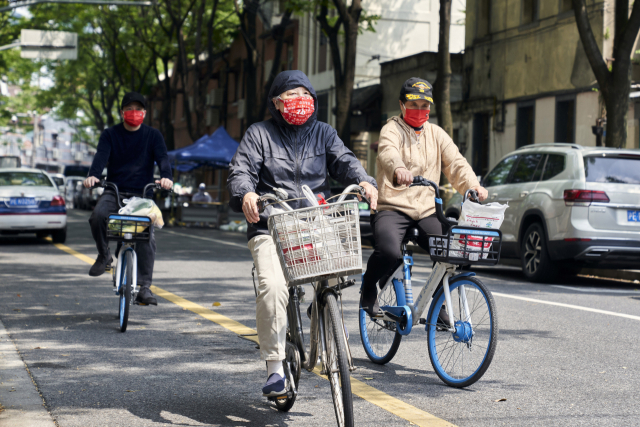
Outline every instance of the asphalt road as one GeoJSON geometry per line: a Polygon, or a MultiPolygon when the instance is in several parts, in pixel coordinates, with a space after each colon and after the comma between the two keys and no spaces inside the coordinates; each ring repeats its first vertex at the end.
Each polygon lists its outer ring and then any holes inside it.
{"type": "MultiPolygon", "coordinates": [[[[90,265],[45,241],[29,237],[0,237],[0,318],[30,372],[48,410],[58,426],[333,426],[335,421],[328,383],[313,373],[303,372],[298,400],[289,414],[280,413],[261,396],[260,389],[267,375],[255,344],[204,318],[161,297],[157,307],[132,306],[128,331],[122,335],[117,328],[117,298],[113,293],[109,274],[95,279],[87,275],[90,265]]],[[[492,365],[480,381],[465,390],[446,387],[435,374],[428,359],[425,332],[419,328],[403,340],[397,356],[386,366],[373,365],[365,356],[358,332],[357,317],[358,288],[345,290],[345,318],[356,368],[353,377],[414,407],[459,426],[615,426],[640,425],[640,285],[611,281],[577,278],[553,285],[538,285],[523,281],[517,268],[477,269],[478,274],[495,295],[500,325],[499,343],[492,365]]],[[[252,263],[244,235],[197,229],[167,229],[158,231],[154,285],[255,329],[255,309],[251,270],[252,263]]],[[[353,396],[358,426],[407,426],[410,422],[357,396],[353,396]]],[[[96,254],[85,212],[70,211],[67,246],[94,259],[96,254]]],[[[418,279],[426,278],[431,262],[418,254],[415,271],[418,279]]],[[[14,383],[5,375],[0,378],[0,390],[14,383]]],[[[418,294],[421,281],[414,278],[414,295],[418,294]]],[[[5,419],[0,426],[19,425],[5,419]]]]}

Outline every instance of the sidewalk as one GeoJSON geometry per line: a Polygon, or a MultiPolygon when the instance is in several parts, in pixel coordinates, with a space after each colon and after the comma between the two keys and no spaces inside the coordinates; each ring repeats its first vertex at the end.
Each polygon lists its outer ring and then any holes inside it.
{"type": "Polygon", "coordinates": [[[0,425],[4,427],[55,427],[56,425],[44,405],[43,400],[36,388],[15,346],[0,319],[0,425]]]}

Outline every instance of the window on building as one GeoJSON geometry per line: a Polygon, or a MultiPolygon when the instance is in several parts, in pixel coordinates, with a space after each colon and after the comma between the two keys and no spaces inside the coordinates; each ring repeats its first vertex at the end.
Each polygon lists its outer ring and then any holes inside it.
{"type": "Polygon", "coordinates": [[[553,154],[549,154],[545,165],[543,174],[542,181],[548,180],[554,177],[559,174],[564,170],[565,166],[565,156],[553,154]]]}
{"type": "Polygon", "coordinates": [[[328,123],[329,97],[329,93],[318,95],[317,100],[318,98],[318,109],[317,120],[321,122],[328,123]]]}
{"type": "Polygon", "coordinates": [[[477,18],[476,23],[477,27],[476,34],[477,37],[484,37],[490,33],[490,24],[491,4],[491,0],[479,0],[478,3],[477,18]]]}
{"type": "Polygon", "coordinates": [[[489,187],[496,186],[505,184],[507,179],[514,164],[518,156],[514,155],[502,160],[486,177],[483,181],[483,187],[489,187]]]}
{"type": "Polygon", "coordinates": [[[538,19],[538,0],[522,0],[521,24],[524,25],[532,23],[538,19]]]}
{"type": "Polygon", "coordinates": [[[485,176],[488,171],[489,165],[489,147],[490,125],[490,114],[474,114],[473,128],[472,151],[472,168],[477,175],[485,176]]]}
{"type": "Polygon", "coordinates": [[[543,154],[529,154],[520,156],[518,163],[514,170],[513,176],[510,183],[524,183],[533,181],[534,175],[539,166],[541,159],[543,158],[543,154]]]}
{"type": "Polygon", "coordinates": [[[320,41],[320,47],[318,51],[318,73],[322,72],[327,71],[327,56],[328,40],[326,36],[321,32],[320,41]]]}
{"type": "Polygon", "coordinates": [[[517,113],[516,128],[516,148],[519,148],[523,146],[533,144],[534,142],[534,134],[535,112],[533,103],[519,106],[517,113]]]}
{"type": "Polygon", "coordinates": [[[573,9],[572,0],[560,0],[559,9],[559,13],[563,13],[571,11],[573,9]]]}
{"type": "Polygon", "coordinates": [[[566,100],[558,100],[556,104],[555,123],[555,142],[560,142],[571,143],[575,142],[575,99],[568,99],[566,100]]]}

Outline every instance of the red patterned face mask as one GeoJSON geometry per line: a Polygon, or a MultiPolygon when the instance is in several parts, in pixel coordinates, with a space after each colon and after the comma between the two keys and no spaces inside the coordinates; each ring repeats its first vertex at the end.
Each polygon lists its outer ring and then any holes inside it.
{"type": "Polygon", "coordinates": [[[295,125],[302,125],[309,119],[315,110],[314,103],[314,99],[311,97],[304,97],[301,96],[287,99],[277,98],[285,104],[283,110],[281,113],[284,119],[289,123],[295,125]]]}
{"type": "Polygon", "coordinates": [[[124,112],[124,121],[129,125],[133,127],[136,127],[142,124],[144,119],[144,111],[133,110],[129,110],[124,112]]]}

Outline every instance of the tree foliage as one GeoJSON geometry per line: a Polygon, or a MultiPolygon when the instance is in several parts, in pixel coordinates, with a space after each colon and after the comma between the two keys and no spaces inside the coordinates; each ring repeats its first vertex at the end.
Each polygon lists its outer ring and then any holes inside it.
{"type": "MultiPolygon", "coordinates": [[[[24,24],[33,29],[74,32],[78,34],[78,60],[47,61],[43,63],[54,83],[52,88],[39,91],[36,104],[41,108],[52,108],[59,118],[73,120],[79,128],[91,126],[99,132],[119,121],[119,103],[124,93],[133,90],[162,100],[161,127],[169,148],[173,148],[173,110],[178,94],[189,92],[193,84],[200,97],[194,105],[204,105],[204,98],[214,56],[228,46],[238,26],[232,15],[233,7],[230,0],[160,0],[151,7],[126,7],[71,4],[42,4],[30,7],[32,17],[24,24]],[[199,67],[202,60],[207,61],[207,71],[193,81],[187,80],[188,73],[194,66],[199,67]],[[170,69],[176,78],[164,78],[170,69]],[[161,87],[161,94],[153,93],[155,87],[161,87]]],[[[189,132],[194,137],[202,134],[204,126],[203,108],[196,108],[197,122],[191,123],[190,107],[187,97],[183,96],[183,105],[187,112],[189,132]]]]}

